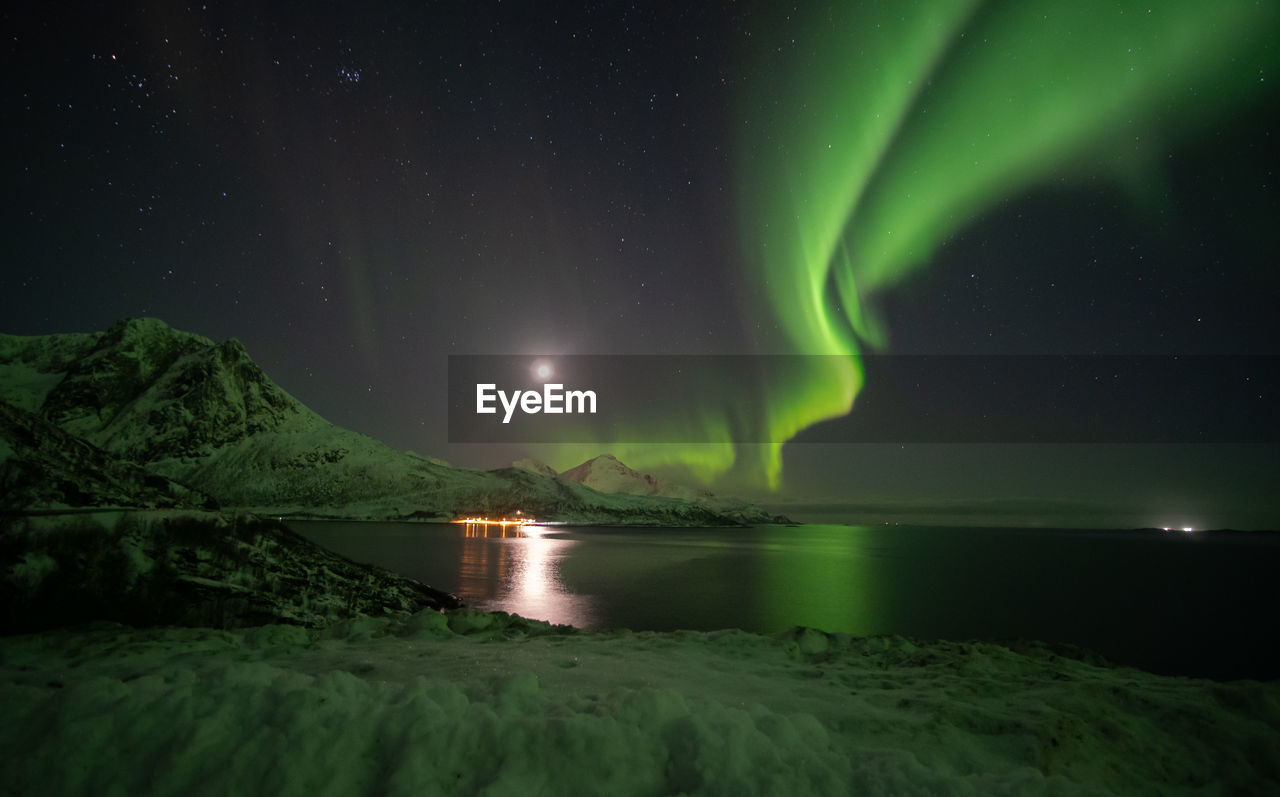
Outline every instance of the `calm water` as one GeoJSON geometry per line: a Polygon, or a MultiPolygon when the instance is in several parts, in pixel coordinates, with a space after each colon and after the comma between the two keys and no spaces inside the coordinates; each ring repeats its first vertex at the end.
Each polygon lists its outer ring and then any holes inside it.
{"type": "Polygon", "coordinates": [[[1028,638],[1087,646],[1115,660],[1160,672],[1219,677],[1280,677],[1280,659],[1272,649],[1277,603],[1274,579],[1280,568],[1280,541],[1274,535],[819,525],[738,529],[626,529],[591,527],[526,527],[521,530],[444,524],[295,522],[290,527],[349,558],[386,567],[463,597],[470,606],[583,627],[654,630],[738,628],[769,633],[800,625],[861,635],[891,633],[927,638],[994,640],[1028,638]]]}

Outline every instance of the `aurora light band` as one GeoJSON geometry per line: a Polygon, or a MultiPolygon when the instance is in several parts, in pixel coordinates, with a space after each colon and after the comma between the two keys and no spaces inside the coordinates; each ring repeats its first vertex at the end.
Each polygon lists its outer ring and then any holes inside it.
{"type": "MultiPolygon", "coordinates": [[[[1183,139],[1201,133],[1233,112],[1270,95],[1277,51],[1270,41],[1280,26],[1280,2],[1055,2],[939,0],[935,2],[815,3],[764,10],[772,19],[756,19],[743,57],[749,67],[738,109],[737,185],[745,272],[740,304],[769,333],[756,344],[780,354],[844,355],[816,358],[810,373],[763,381],[748,410],[726,397],[722,414],[766,425],[762,438],[783,442],[813,424],[850,413],[864,379],[859,353],[890,343],[874,309],[874,297],[926,263],[944,240],[1004,198],[1077,177],[1107,178],[1138,201],[1160,182],[1157,161],[1183,139]]],[[[735,445],[614,447],[626,461],[640,467],[680,460],[708,481],[730,469],[751,481],[775,486],[780,482],[782,443],[735,445]]],[[[703,406],[699,417],[711,424],[719,411],[703,406]]]]}

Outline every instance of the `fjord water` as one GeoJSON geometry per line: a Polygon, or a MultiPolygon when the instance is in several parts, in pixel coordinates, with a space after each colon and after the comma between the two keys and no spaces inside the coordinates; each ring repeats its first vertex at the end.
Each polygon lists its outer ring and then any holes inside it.
{"type": "Polygon", "coordinates": [[[794,527],[712,528],[513,527],[404,523],[292,522],[294,530],[353,560],[379,565],[460,595],[469,606],[579,627],[669,631],[732,628],[769,633],[799,625],[858,635],[895,634],[926,639],[1035,640],[1084,646],[1118,662],[1161,673],[1226,678],[1280,678],[1280,662],[1270,638],[1278,602],[1273,580],[1280,564],[1280,538],[1262,533],[815,525],[794,527]]]}

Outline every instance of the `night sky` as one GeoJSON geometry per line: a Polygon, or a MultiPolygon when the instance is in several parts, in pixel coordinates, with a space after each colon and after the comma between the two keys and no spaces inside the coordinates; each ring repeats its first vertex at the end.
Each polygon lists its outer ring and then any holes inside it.
{"type": "MultiPolygon", "coordinates": [[[[1012,3],[871,4],[675,3],[366,3],[346,5],[116,3],[95,11],[56,2],[5,13],[5,256],[0,278],[1,331],[18,335],[101,330],[122,317],[150,316],[217,340],[235,336],[280,385],[332,422],[459,465],[495,468],[530,453],[563,470],[604,449],[448,444],[444,385],[449,354],[829,354],[851,350],[951,355],[1279,355],[1275,93],[1274,5],[1222,4],[1196,20],[1122,4],[1077,4],[1046,28],[1059,6],[1012,3]],[[1135,83],[1104,71],[1123,62],[1135,83]]],[[[1267,438],[1252,444],[795,444],[759,455],[762,469],[681,469],[682,449],[618,451],[623,460],[799,510],[802,501],[847,520],[917,519],[1102,525],[1279,527],[1277,446],[1267,438]]],[[[846,398],[826,382],[732,400],[786,408],[802,430],[846,398]]]]}

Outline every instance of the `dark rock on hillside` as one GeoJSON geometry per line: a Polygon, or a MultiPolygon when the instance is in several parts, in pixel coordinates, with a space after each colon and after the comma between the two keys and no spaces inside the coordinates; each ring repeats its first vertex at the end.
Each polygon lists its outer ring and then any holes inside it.
{"type": "Polygon", "coordinates": [[[7,447],[7,456],[0,457],[0,511],[14,512],[34,507],[108,507],[167,508],[188,507],[217,508],[212,499],[162,476],[107,453],[86,441],[64,431],[34,414],[0,400],[0,446],[7,447]]]}
{"type": "Polygon", "coordinates": [[[380,616],[462,606],[459,598],[382,569],[353,562],[320,547],[273,521],[208,513],[176,512],[137,512],[9,518],[0,528],[0,600],[4,607],[2,633],[26,633],[93,621],[114,621],[139,626],[166,625],[229,627],[276,623],[316,627],[357,615],[380,616]]]}

